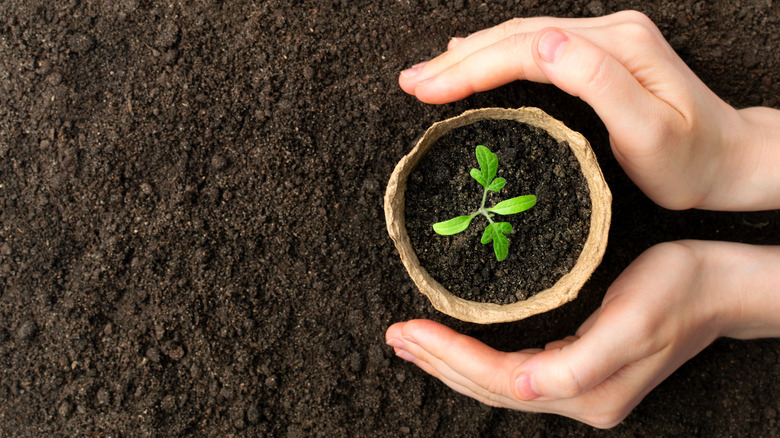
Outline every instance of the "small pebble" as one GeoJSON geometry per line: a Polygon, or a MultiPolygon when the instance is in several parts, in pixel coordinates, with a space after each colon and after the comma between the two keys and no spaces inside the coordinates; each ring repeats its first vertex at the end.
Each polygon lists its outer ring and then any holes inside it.
{"type": "Polygon", "coordinates": [[[51,63],[50,61],[45,59],[45,60],[40,61],[38,65],[38,69],[36,69],[36,74],[43,75],[47,74],[50,71],[51,67],[51,63]]]}
{"type": "Polygon", "coordinates": [[[246,415],[247,421],[251,424],[257,424],[260,420],[260,413],[258,409],[255,405],[251,405],[247,410],[246,415]]]}
{"type": "Polygon", "coordinates": [[[160,404],[160,407],[166,412],[171,412],[175,410],[175,399],[173,395],[166,395],[162,400],[160,404]]]}
{"type": "Polygon", "coordinates": [[[85,34],[77,34],[71,36],[68,40],[68,45],[71,51],[80,54],[86,53],[94,47],[95,41],[93,37],[89,35],[85,34]]]}
{"type": "Polygon", "coordinates": [[[65,417],[69,416],[72,410],[72,405],[67,401],[63,401],[58,408],[58,414],[63,417],[65,417]]]}
{"type": "Polygon", "coordinates": [[[217,170],[221,170],[225,168],[227,164],[227,160],[222,156],[220,155],[216,155],[212,158],[211,162],[212,166],[217,170]]]}
{"type": "Polygon", "coordinates": [[[234,426],[238,429],[242,429],[246,427],[245,420],[245,413],[243,409],[237,406],[232,408],[230,414],[234,422],[234,426]]]}
{"type": "Polygon", "coordinates": [[[185,353],[183,348],[181,346],[175,345],[177,346],[172,347],[168,354],[170,358],[176,361],[180,360],[184,357],[185,353]]]}
{"type": "Polygon", "coordinates": [[[156,40],[156,43],[158,47],[165,49],[169,48],[173,46],[178,42],[179,38],[180,31],[178,27],[174,24],[171,23],[166,25],[161,31],[156,40]]]}
{"type": "Polygon", "coordinates": [[[38,329],[37,325],[34,320],[29,320],[22,324],[17,333],[17,337],[20,341],[24,341],[32,339],[36,334],[38,329]]]}
{"type": "Polygon", "coordinates": [[[314,76],[314,70],[309,66],[307,66],[303,68],[303,75],[306,80],[312,80],[314,76]]]}
{"type": "Polygon", "coordinates": [[[201,374],[200,367],[196,364],[192,364],[192,366],[190,368],[190,374],[193,379],[197,379],[200,375],[201,374]]]}
{"type": "Polygon", "coordinates": [[[146,356],[150,361],[155,362],[159,362],[160,360],[160,353],[158,349],[154,347],[150,347],[146,352],[146,356]]]}
{"type": "Polygon", "coordinates": [[[605,4],[600,1],[591,1],[587,6],[588,11],[594,16],[601,16],[605,14],[606,10],[605,4]]]}
{"type": "Polygon", "coordinates": [[[490,281],[491,277],[491,271],[489,267],[486,266],[482,268],[480,273],[485,281],[490,281]]]}
{"type": "Polygon", "coordinates": [[[105,388],[102,388],[98,390],[97,395],[97,400],[100,405],[108,405],[110,402],[110,395],[109,391],[105,388]]]}
{"type": "Polygon", "coordinates": [[[61,73],[57,72],[52,72],[54,73],[49,74],[46,79],[48,83],[55,86],[58,85],[62,82],[62,77],[61,73]]]}

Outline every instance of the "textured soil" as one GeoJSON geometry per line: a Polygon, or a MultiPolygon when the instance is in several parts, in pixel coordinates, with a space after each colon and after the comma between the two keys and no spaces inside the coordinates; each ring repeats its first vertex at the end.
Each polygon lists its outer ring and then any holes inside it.
{"type": "Polygon", "coordinates": [[[550,287],[573,267],[584,245],[590,225],[590,192],[577,160],[567,143],[559,143],[541,129],[509,120],[484,120],[454,130],[439,138],[410,175],[407,183],[405,211],[406,227],[413,247],[423,268],[454,295],[471,301],[507,304],[526,299],[550,287]],[[470,168],[479,168],[474,150],[478,144],[485,146],[498,156],[498,176],[506,180],[506,186],[499,192],[488,192],[485,207],[490,207],[501,201],[523,195],[535,195],[538,201],[532,208],[518,214],[494,217],[494,221],[511,223],[509,256],[504,261],[497,261],[492,244],[483,245],[480,238],[489,221],[481,215],[477,215],[465,231],[451,236],[439,236],[433,230],[431,224],[478,211],[485,189],[469,175],[470,168]]]}
{"type": "Polygon", "coordinates": [[[489,408],[456,393],[395,356],[384,343],[384,331],[392,322],[419,317],[440,321],[504,350],[534,347],[570,334],[598,305],[611,281],[641,252],[655,243],[682,238],[717,239],[762,244],[780,244],[780,213],[669,212],[652,204],[625,176],[610,153],[606,131],[590,107],[550,86],[517,83],[449,105],[427,106],[404,94],[397,86],[397,72],[442,51],[451,35],[462,36],[519,15],[593,16],[635,7],[649,15],[692,69],[724,99],[735,106],[780,105],[780,2],[768,0],[712,1],[563,0],[559,2],[454,0],[196,2],[3,0],[0,4],[0,436],[374,436],[777,436],[780,386],[780,340],[718,341],[663,382],[619,427],[603,432],[564,418],[489,408]],[[590,139],[614,196],[610,243],[603,262],[576,300],[560,309],[516,323],[481,326],[458,322],[435,311],[411,283],[385,231],[381,202],[385,183],[396,163],[430,124],[472,108],[537,106],[590,139]]]}

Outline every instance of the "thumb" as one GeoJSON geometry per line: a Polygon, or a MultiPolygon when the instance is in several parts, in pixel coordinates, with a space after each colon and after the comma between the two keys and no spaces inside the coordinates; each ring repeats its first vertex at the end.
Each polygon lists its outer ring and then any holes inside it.
{"type": "Polygon", "coordinates": [[[595,110],[613,136],[623,138],[630,135],[634,135],[651,120],[656,119],[658,114],[667,110],[657,98],[639,82],[623,64],[611,54],[582,36],[556,28],[547,28],[538,32],[532,44],[532,55],[536,63],[550,82],[569,94],[580,97],[595,110]]]}
{"type": "Polygon", "coordinates": [[[523,400],[546,399],[563,399],[575,397],[590,390],[606,380],[620,369],[655,352],[656,345],[641,337],[647,330],[637,327],[643,324],[627,308],[627,303],[620,298],[616,298],[597,315],[594,324],[578,338],[571,338],[549,344],[545,350],[532,356],[518,368],[515,383],[515,395],[523,400]]]}

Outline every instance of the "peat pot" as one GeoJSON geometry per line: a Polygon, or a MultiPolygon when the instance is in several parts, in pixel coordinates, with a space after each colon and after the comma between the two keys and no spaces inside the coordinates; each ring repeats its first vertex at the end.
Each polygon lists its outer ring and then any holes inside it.
{"type": "Polygon", "coordinates": [[[460,320],[482,324],[515,321],[556,308],[574,299],[602,259],[606,246],[611,217],[611,194],[590,145],[584,137],[537,108],[502,109],[488,108],[466,112],[459,116],[433,124],[420,139],[410,153],[399,161],[390,178],[383,201],[388,231],[412,280],[437,310],[460,320]],[[498,192],[488,192],[488,205],[519,195],[535,195],[538,201],[530,210],[500,218],[513,221],[508,258],[497,262],[491,244],[481,245],[480,236],[488,222],[482,215],[476,215],[467,230],[459,235],[441,236],[433,232],[431,224],[475,211],[485,191],[469,174],[469,169],[478,167],[474,152],[477,145],[483,145],[495,152],[498,159],[498,176],[506,179],[506,186],[498,192]]]}

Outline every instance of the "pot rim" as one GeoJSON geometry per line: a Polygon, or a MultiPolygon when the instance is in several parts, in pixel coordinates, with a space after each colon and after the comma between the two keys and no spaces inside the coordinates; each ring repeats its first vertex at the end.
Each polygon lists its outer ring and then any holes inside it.
{"type": "Polygon", "coordinates": [[[384,206],[387,228],[404,265],[420,292],[427,296],[436,310],[464,321],[484,324],[515,321],[554,309],[576,298],[580,290],[601,261],[606,248],[611,216],[611,194],[590,144],[581,134],[572,130],[540,109],[531,107],[522,107],[517,109],[487,108],[467,111],[460,115],[433,124],[418,141],[412,150],[398,162],[389,180],[384,199],[384,206]],[[431,276],[420,264],[410,242],[405,223],[405,194],[407,178],[425,154],[441,136],[454,129],[486,119],[496,119],[513,120],[543,129],[558,141],[566,141],[577,159],[590,190],[591,208],[590,227],[586,241],[575,265],[552,286],[524,300],[504,305],[471,301],[455,296],[431,276]]]}

